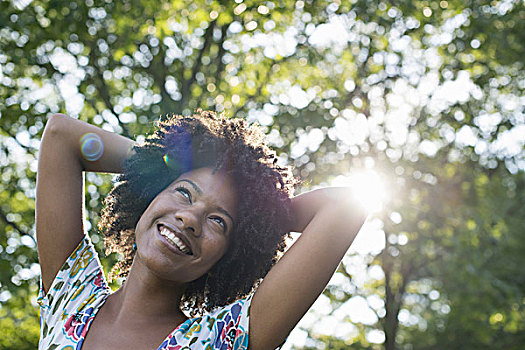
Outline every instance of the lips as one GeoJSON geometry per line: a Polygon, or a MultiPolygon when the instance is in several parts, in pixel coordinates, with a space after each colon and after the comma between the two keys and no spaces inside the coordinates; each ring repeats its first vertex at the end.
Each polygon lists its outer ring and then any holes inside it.
{"type": "Polygon", "coordinates": [[[164,237],[169,243],[171,245],[180,252],[186,255],[193,255],[193,251],[191,245],[188,240],[178,229],[171,225],[167,223],[161,223],[156,226],[160,235],[164,237]]]}

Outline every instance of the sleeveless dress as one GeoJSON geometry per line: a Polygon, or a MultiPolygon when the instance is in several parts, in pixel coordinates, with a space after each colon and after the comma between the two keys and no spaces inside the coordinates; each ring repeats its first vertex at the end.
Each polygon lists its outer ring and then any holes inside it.
{"type": "MultiPolygon", "coordinates": [[[[40,306],[40,324],[41,328],[39,345],[39,349],[55,350],[80,350],[90,326],[97,313],[112,292],[108,286],[97,254],[87,234],[66,261],[55,278],[46,296],[41,285],[37,301],[40,306]]],[[[246,350],[248,346],[249,312],[253,293],[247,297],[236,301],[201,317],[191,318],[178,326],[163,340],[159,339],[160,344],[157,350],[201,349],[210,350],[246,350]]]]}

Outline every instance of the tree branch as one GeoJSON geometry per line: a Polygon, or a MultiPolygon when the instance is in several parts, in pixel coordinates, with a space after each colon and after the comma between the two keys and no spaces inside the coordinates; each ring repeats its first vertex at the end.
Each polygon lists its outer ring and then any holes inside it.
{"type": "MultiPolygon", "coordinates": [[[[225,66],[223,61],[223,57],[225,53],[225,50],[223,46],[227,33],[227,28],[229,27],[230,23],[222,25],[221,30],[221,38],[217,44],[218,48],[217,58],[216,56],[215,60],[217,68],[215,74],[215,78],[216,82],[221,82],[221,76],[225,66]]],[[[205,94],[201,94],[201,95],[197,97],[197,106],[201,106],[202,100],[205,94]]]]}
{"type": "MultiPolygon", "coordinates": [[[[107,109],[109,109],[114,116],[118,116],[120,114],[115,111],[114,105],[112,104],[108,86],[107,85],[101,72],[101,70],[96,61],[96,47],[94,42],[89,42],[90,51],[89,58],[92,63],[95,72],[95,76],[90,79],[96,86],[100,96],[105,105],[107,109]]],[[[119,125],[122,129],[122,135],[129,138],[133,138],[129,131],[127,127],[123,125],[119,120],[119,125]]],[[[91,105],[97,110],[93,102],[91,105]]]]}
{"type": "MultiPolygon", "coordinates": [[[[119,124],[122,129],[121,135],[126,137],[129,138],[133,139],[133,135],[132,135],[127,127],[128,126],[123,125],[119,119],[119,124]]],[[[95,111],[96,113],[100,115],[101,114],[100,110],[96,107],[96,102],[93,100],[86,97],[85,98],[85,99],[91,106],[95,111]]]]}
{"type": "Polygon", "coordinates": [[[95,75],[92,80],[96,86],[103,101],[108,109],[116,116],[119,115],[115,111],[113,104],[111,102],[110,97],[109,90],[105,82],[99,67],[94,61],[96,61],[96,57],[94,54],[93,48],[90,53],[90,58],[93,62],[93,66],[95,69],[95,75]]]}
{"type": "Polygon", "coordinates": [[[165,51],[163,46],[159,44],[159,53],[153,56],[151,64],[144,70],[152,76],[156,86],[158,87],[161,95],[161,100],[160,105],[163,112],[162,117],[165,117],[166,112],[177,112],[177,106],[175,102],[167,91],[165,87],[166,83],[166,78],[169,74],[163,61],[165,55],[165,51]]]}
{"type": "Polygon", "coordinates": [[[204,54],[208,49],[210,45],[213,31],[216,25],[216,20],[213,20],[208,27],[204,35],[204,41],[203,45],[193,66],[190,78],[186,80],[183,80],[181,92],[182,96],[179,106],[183,108],[186,104],[190,96],[191,91],[190,90],[192,86],[196,79],[196,74],[200,71],[202,64],[202,58],[204,54]]]}
{"type": "Polygon", "coordinates": [[[119,115],[115,111],[113,104],[111,103],[109,90],[105,82],[104,78],[98,65],[96,61],[97,57],[96,52],[96,47],[94,42],[90,42],[89,45],[90,49],[89,58],[92,63],[95,72],[95,76],[92,78],[92,82],[95,84],[100,95],[107,108],[116,116],[119,115]]]}
{"type": "Polygon", "coordinates": [[[219,81],[220,79],[225,66],[223,61],[223,57],[225,53],[224,43],[226,39],[227,33],[227,28],[229,27],[230,23],[226,24],[221,27],[221,38],[219,43],[217,44],[219,49],[218,52],[217,58],[218,64],[217,62],[216,80],[219,81]]]}
{"type": "Polygon", "coordinates": [[[11,226],[21,235],[26,235],[30,237],[36,245],[36,241],[35,238],[31,235],[27,233],[24,232],[16,223],[12,222],[7,219],[7,216],[0,206],[0,217],[6,224],[11,226]]]}

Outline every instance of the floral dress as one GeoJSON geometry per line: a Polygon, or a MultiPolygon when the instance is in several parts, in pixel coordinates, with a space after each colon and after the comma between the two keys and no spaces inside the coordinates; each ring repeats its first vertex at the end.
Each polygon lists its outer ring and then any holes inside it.
{"type": "MultiPolygon", "coordinates": [[[[41,331],[39,345],[39,349],[80,350],[90,326],[98,311],[112,292],[108,286],[97,254],[87,235],[68,258],[56,276],[48,293],[45,296],[41,286],[38,298],[38,302],[40,306],[40,321],[41,331]]],[[[208,350],[246,350],[248,346],[249,311],[252,295],[229,304],[201,317],[191,318],[178,326],[161,342],[157,350],[201,349],[208,350]]]]}

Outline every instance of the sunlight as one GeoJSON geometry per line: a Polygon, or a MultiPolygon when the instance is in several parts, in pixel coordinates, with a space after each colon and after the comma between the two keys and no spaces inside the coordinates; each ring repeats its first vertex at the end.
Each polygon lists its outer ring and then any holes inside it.
{"type": "Polygon", "coordinates": [[[337,176],[330,184],[334,186],[346,186],[350,188],[356,200],[370,213],[377,213],[381,211],[388,197],[388,192],[386,189],[383,179],[376,171],[369,169],[363,169],[354,172],[346,176],[337,176]]]}

